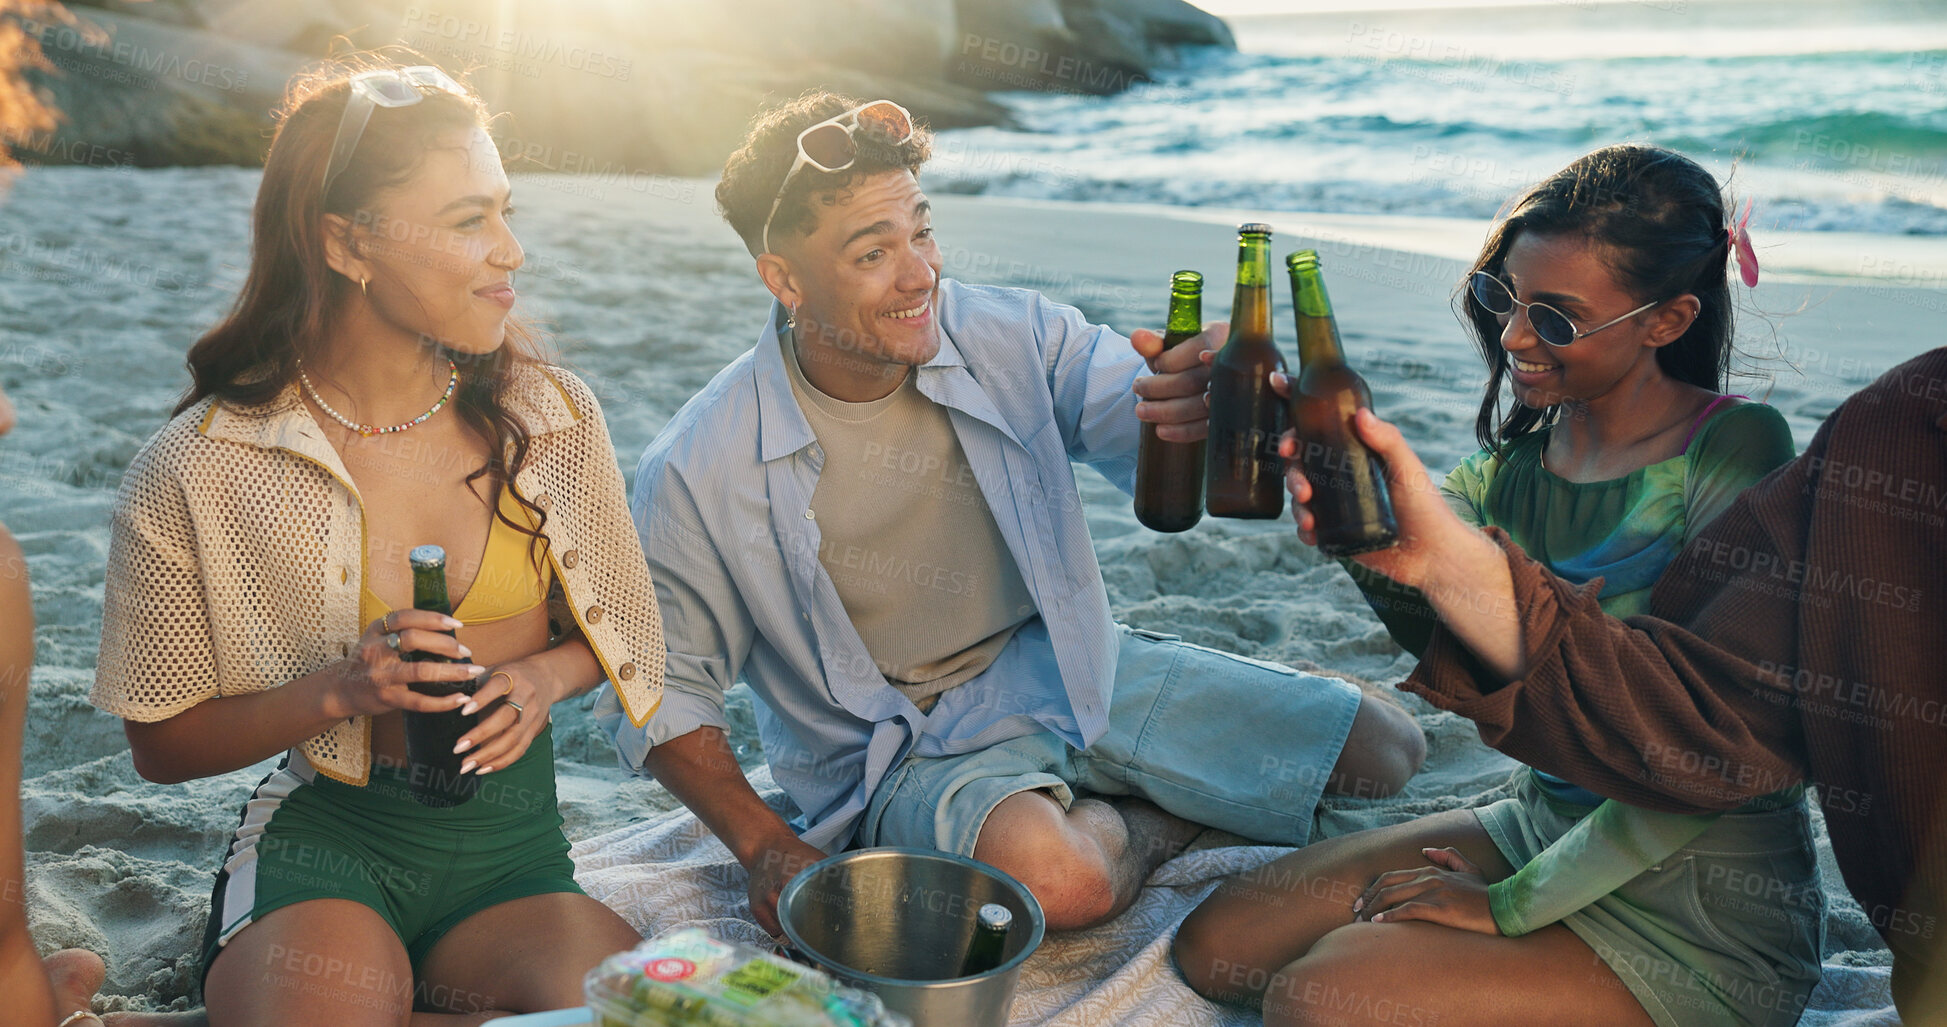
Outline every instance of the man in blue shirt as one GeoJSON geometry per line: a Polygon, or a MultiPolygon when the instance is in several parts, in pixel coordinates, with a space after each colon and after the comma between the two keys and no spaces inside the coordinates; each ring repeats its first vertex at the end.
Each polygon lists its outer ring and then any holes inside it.
{"type": "Polygon", "coordinates": [[[669,654],[663,703],[645,727],[630,726],[610,697],[598,711],[629,765],[658,779],[700,816],[750,872],[753,916],[775,935],[777,893],[806,864],[849,845],[918,845],[975,857],[1008,871],[1035,892],[1054,930],[1099,924],[1127,907],[1149,873],[1208,824],[1280,845],[1304,845],[1321,791],[1389,795],[1419,768],[1425,742],[1410,716],[1348,684],[1114,624],[1070,463],[1086,462],[1127,492],[1132,486],[1140,417],[1171,441],[1199,441],[1206,431],[1204,354],[1225,335],[1221,323],[1165,353],[1154,331],[1126,339],[1033,292],[946,281],[918,176],[931,140],[897,105],[815,94],[767,112],[728,164],[716,197],[776,300],[758,343],[684,406],[642,455],[631,505],[656,584],[669,654]],[[789,824],[755,794],[726,744],[723,693],[740,677],[759,695],[759,732],[772,773],[803,814],[789,824]]]}

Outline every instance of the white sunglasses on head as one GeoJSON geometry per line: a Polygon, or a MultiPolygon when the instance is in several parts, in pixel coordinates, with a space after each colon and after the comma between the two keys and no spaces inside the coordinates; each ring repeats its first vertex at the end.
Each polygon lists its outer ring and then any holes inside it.
{"type": "Polygon", "coordinates": [[[876,100],[804,129],[798,136],[796,158],[781,183],[762,228],[762,254],[772,253],[768,240],[768,231],[795,176],[807,165],[829,174],[851,168],[857,157],[856,132],[864,128],[896,147],[911,140],[915,131],[911,114],[904,108],[890,100],[876,100]]]}
{"type": "Polygon", "coordinates": [[[335,135],[323,181],[323,194],[326,199],[334,182],[347,166],[376,107],[397,108],[416,104],[424,98],[426,88],[437,89],[463,97],[470,96],[467,90],[438,67],[427,65],[374,69],[353,75],[349,81],[350,94],[335,135]]]}

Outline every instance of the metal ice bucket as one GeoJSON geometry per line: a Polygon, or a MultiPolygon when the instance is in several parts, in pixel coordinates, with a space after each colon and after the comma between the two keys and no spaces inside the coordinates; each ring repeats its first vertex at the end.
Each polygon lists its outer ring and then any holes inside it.
{"type": "Polygon", "coordinates": [[[1019,881],[991,866],[955,855],[920,849],[887,847],[843,853],[815,863],[784,888],[777,911],[787,938],[810,962],[843,981],[876,993],[887,1006],[910,1017],[916,1027],[1006,1027],[1021,967],[1042,941],[1046,919],[1038,902],[1019,881]],[[999,903],[1014,915],[1000,966],[969,978],[958,976],[974,933],[976,911],[985,903],[999,903]]]}

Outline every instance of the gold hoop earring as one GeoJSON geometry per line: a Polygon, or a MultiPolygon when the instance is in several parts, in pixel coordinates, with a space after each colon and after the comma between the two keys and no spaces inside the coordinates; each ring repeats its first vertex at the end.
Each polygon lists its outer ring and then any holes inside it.
{"type": "Polygon", "coordinates": [[[364,277],[360,278],[361,293],[369,299],[368,282],[368,278],[364,277]]]}

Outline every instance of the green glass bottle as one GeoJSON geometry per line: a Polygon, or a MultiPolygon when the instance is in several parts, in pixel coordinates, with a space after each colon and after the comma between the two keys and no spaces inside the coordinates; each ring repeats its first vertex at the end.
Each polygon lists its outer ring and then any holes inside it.
{"type": "Polygon", "coordinates": [[[1005,959],[1006,943],[1013,916],[1008,907],[995,903],[982,904],[977,912],[973,937],[963,964],[960,976],[967,977],[987,972],[999,966],[1005,959]]]}
{"type": "Polygon", "coordinates": [[[1283,462],[1276,449],[1286,426],[1286,404],[1270,389],[1269,374],[1284,369],[1284,360],[1273,342],[1269,269],[1270,225],[1247,223],[1239,227],[1239,258],[1229,337],[1214,358],[1209,385],[1210,410],[1207,461],[1206,509],[1211,516],[1259,519],[1277,518],[1284,510],[1283,462]]]}
{"type": "Polygon", "coordinates": [[[1386,548],[1396,544],[1398,533],[1383,461],[1359,440],[1352,420],[1358,409],[1372,407],[1369,385],[1347,364],[1316,250],[1298,250],[1287,257],[1297,325],[1300,372],[1292,387],[1290,420],[1296,429],[1299,451],[1296,459],[1313,489],[1310,502],[1320,551],[1331,556],[1347,556],[1386,548]]]}
{"type": "MultiPolygon", "coordinates": [[[[479,714],[468,715],[453,710],[433,713],[405,711],[405,734],[410,790],[415,800],[429,807],[452,807],[473,798],[479,783],[476,776],[459,772],[466,756],[452,752],[461,737],[478,723],[479,714]]],[[[446,584],[446,558],[442,547],[422,544],[408,553],[414,582],[414,608],[452,615],[446,584]]],[[[409,687],[419,695],[448,696],[461,692],[471,695],[478,688],[478,682],[413,682],[409,687]]],[[[402,654],[402,659],[411,662],[459,662],[445,656],[412,649],[402,654]]]]}
{"type": "MultiPolygon", "coordinates": [[[[1205,443],[1199,442],[1168,442],[1157,437],[1155,424],[1142,422],[1137,464],[1133,511],[1142,524],[1158,532],[1182,532],[1198,523],[1203,513],[1205,443]]],[[[1201,332],[1203,275],[1190,269],[1173,273],[1163,344],[1166,351],[1201,332]]]]}

